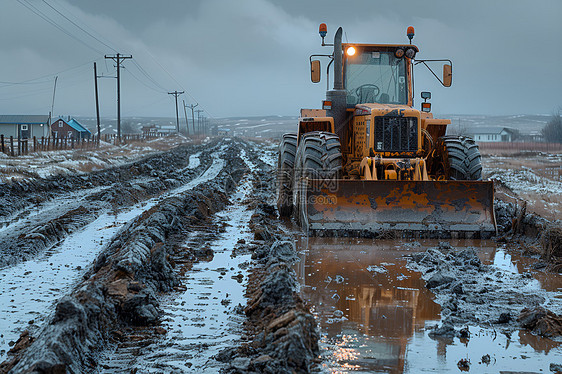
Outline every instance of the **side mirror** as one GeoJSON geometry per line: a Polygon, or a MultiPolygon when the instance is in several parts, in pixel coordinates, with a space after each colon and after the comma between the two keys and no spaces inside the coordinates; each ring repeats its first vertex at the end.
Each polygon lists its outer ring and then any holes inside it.
{"type": "Polygon", "coordinates": [[[452,66],[447,64],[443,65],[443,85],[446,87],[450,87],[452,83],[452,66]]]}
{"type": "Polygon", "coordinates": [[[431,92],[427,92],[423,91],[425,92],[421,92],[421,98],[425,100],[430,99],[431,99],[431,92]]]}
{"type": "Polygon", "coordinates": [[[320,82],[321,66],[320,61],[318,60],[314,60],[312,61],[311,62],[311,80],[313,83],[317,83],[320,82]]]}

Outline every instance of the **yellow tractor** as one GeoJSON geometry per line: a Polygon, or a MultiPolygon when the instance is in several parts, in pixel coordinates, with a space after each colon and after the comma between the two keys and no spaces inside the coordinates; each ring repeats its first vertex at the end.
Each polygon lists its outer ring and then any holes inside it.
{"type": "Polygon", "coordinates": [[[383,236],[390,232],[406,234],[420,232],[429,237],[487,237],[496,232],[493,182],[481,180],[482,171],[480,151],[472,138],[445,134],[450,120],[432,118],[429,92],[422,92],[421,110],[414,109],[414,65],[424,64],[446,88],[452,83],[452,62],[448,60],[424,60],[414,58],[419,50],[412,42],[415,30],[410,26],[407,31],[410,44],[364,44],[342,43],[342,28],[337,29],[333,44],[324,43],[327,25],[320,24],[321,46],[333,46],[333,54],[310,56],[311,79],[315,84],[320,81],[321,63],[313,57],[327,57],[329,61],[326,71],[329,83],[331,66],[333,73],[333,90],[328,90],[321,109],[302,109],[296,133],[284,134],[279,147],[277,182],[277,206],[281,216],[293,216],[305,231],[313,235],[340,235],[383,236]],[[431,69],[430,64],[444,62],[442,79],[431,69]]]}

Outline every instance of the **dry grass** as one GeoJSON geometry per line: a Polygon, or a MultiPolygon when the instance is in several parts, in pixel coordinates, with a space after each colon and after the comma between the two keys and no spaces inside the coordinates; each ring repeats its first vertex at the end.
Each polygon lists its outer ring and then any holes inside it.
{"type": "Polygon", "coordinates": [[[560,263],[562,262],[562,228],[558,227],[549,227],[543,232],[541,236],[542,254],[543,258],[551,262],[560,263]]]}

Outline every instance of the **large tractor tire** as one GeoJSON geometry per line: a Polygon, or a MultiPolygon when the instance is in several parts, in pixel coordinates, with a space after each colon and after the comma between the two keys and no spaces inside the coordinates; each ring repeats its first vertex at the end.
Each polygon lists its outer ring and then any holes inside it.
{"type": "Polygon", "coordinates": [[[304,134],[301,139],[298,147],[295,165],[295,171],[293,189],[293,200],[295,208],[295,217],[300,224],[302,221],[302,210],[307,203],[302,201],[306,185],[305,178],[307,178],[319,181],[315,188],[337,188],[333,181],[342,178],[343,162],[340,140],[338,136],[332,133],[326,132],[315,131],[304,134]]]}
{"type": "Polygon", "coordinates": [[[292,212],[293,204],[292,200],[293,194],[292,188],[293,184],[294,164],[296,155],[297,141],[297,135],[292,133],[288,133],[283,135],[279,148],[277,171],[277,206],[280,217],[289,217],[292,212]]]}
{"type": "Polygon", "coordinates": [[[433,152],[431,171],[437,179],[442,178],[446,180],[482,180],[482,168],[480,152],[478,146],[472,138],[461,136],[444,136],[438,139],[433,152]]]}

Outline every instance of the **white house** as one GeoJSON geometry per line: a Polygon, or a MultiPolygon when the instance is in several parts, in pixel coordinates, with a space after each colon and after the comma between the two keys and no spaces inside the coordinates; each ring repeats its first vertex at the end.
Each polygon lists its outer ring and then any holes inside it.
{"type": "Polygon", "coordinates": [[[49,115],[0,115],[0,134],[4,135],[5,139],[11,136],[15,138],[26,139],[31,138],[35,136],[39,138],[43,136],[49,136],[48,123],[49,115]]]}
{"type": "Polygon", "coordinates": [[[480,142],[511,142],[513,139],[514,130],[506,127],[478,127],[470,130],[470,135],[475,141],[480,142]]]}

